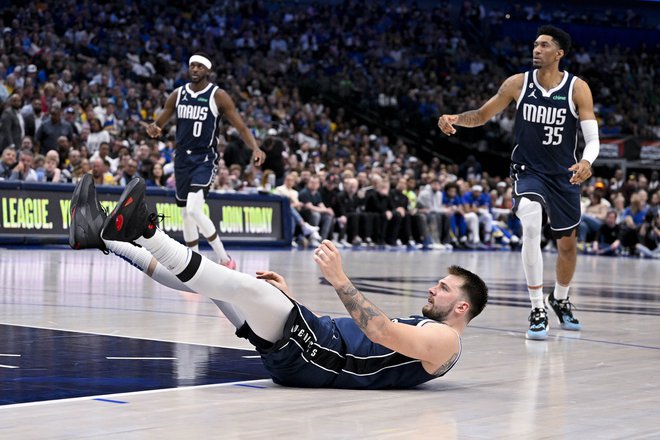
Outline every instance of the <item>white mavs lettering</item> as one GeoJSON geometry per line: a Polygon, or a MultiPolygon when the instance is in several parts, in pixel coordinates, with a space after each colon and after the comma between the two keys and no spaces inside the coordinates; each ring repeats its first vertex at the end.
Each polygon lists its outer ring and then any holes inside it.
{"type": "Polygon", "coordinates": [[[203,107],[192,105],[181,104],[177,106],[177,117],[180,119],[187,119],[203,121],[206,120],[208,113],[208,107],[203,107]]]}
{"type": "Polygon", "coordinates": [[[555,125],[560,126],[564,124],[566,120],[566,108],[547,107],[528,103],[523,103],[523,120],[531,122],[546,125],[555,125]]]}

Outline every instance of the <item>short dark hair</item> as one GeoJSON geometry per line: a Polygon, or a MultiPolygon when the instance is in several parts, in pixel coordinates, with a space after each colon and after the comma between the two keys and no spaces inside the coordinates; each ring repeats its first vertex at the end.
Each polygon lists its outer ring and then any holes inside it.
{"type": "Polygon", "coordinates": [[[468,318],[468,322],[481,313],[487,304],[488,298],[488,288],[484,281],[477,275],[457,265],[453,265],[448,268],[448,273],[459,277],[463,279],[463,283],[461,289],[466,295],[470,306],[468,318]]]}
{"type": "Polygon", "coordinates": [[[561,50],[563,50],[565,55],[568,53],[571,47],[571,38],[569,34],[561,29],[551,25],[545,25],[538,28],[537,33],[537,37],[541,35],[547,35],[551,36],[558,45],[561,50]]]}

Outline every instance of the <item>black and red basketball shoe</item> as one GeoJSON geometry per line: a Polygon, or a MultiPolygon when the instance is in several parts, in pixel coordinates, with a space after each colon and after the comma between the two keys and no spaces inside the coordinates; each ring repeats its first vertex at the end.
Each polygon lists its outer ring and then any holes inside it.
{"type": "Polygon", "coordinates": [[[103,239],[116,241],[131,242],[142,236],[149,238],[155,233],[156,227],[156,214],[148,210],[145,201],[145,194],[146,186],[145,182],[142,178],[136,177],[129,182],[115,207],[105,220],[101,233],[103,239]]]}
{"type": "Polygon", "coordinates": [[[93,178],[91,174],[84,174],[73,191],[70,207],[69,244],[74,249],[79,249],[96,248],[106,252],[106,247],[100,236],[100,233],[107,216],[104,210],[98,200],[93,178]]]}

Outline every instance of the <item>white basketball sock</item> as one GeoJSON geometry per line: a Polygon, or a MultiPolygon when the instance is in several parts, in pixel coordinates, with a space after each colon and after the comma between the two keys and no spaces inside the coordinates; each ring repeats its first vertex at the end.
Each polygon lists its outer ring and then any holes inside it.
{"type": "Polygon", "coordinates": [[[224,267],[193,252],[158,229],[152,238],[139,237],[136,242],[147,249],[153,256],[192,290],[204,296],[229,303],[237,307],[256,335],[270,342],[276,342],[283,336],[284,326],[293,307],[292,302],[280,291],[270,284],[247,275],[224,267]]]}
{"type": "Polygon", "coordinates": [[[536,289],[529,289],[528,287],[528,290],[532,308],[544,308],[543,294],[543,290],[542,288],[536,289]]]}
{"type": "Polygon", "coordinates": [[[152,238],[139,237],[135,242],[146,249],[164,266],[175,275],[180,274],[185,269],[191,258],[193,251],[172,239],[158,228],[152,238]]]}
{"type": "Polygon", "coordinates": [[[186,210],[189,216],[193,219],[202,235],[206,238],[213,249],[220,263],[224,264],[228,262],[230,259],[218,235],[214,223],[203,213],[204,199],[204,190],[200,190],[193,193],[189,193],[186,206],[186,210]],[[215,235],[215,239],[211,239],[209,239],[215,235]]]}
{"type": "Polygon", "coordinates": [[[144,272],[146,272],[150,263],[152,256],[147,250],[136,246],[130,243],[117,241],[103,240],[106,246],[110,251],[144,272]]]}
{"type": "Polygon", "coordinates": [[[560,300],[564,300],[568,298],[568,293],[570,286],[563,286],[557,282],[555,284],[554,292],[553,296],[554,295],[555,299],[560,300]]]}
{"type": "MultiPolygon", "coordinates": [[[[149,273],[149,266],[154,258],[148,250],[142,247],[135,246],[130,243],[114,241],[104,240],[107,248],[113,253],[133,265],[159,283],[171,289],[195,293],[195,292],[161,264],[155,260],[153,272],[149,273]]],[[[243,315],[238,308],[231,304],[219,300],[211,299],[214,303],[237,329],[241,327],[245,322],[243,315]]]]}
{"type": "Polygon", "coordinates": [[[199,234],[196,222],[189,214],[186,208],[182,206],[181,210],[182,222],[182,229],[184,240],[186,244],[191,243],[196,243],[195,245],[190,247],[193,251],[197,252],[199,251],[199,247],[198,243],[199,239],[199,234]]]}

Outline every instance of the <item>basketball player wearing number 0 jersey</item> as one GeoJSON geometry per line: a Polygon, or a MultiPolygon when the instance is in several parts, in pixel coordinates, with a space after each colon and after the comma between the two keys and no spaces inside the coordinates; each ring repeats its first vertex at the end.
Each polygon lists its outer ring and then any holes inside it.
{"type": "Polygon", "coordinates": [[[223,115],[236,128],[243,140],[253,153],[253,165],[260,166],[265,157],[265,153],[259,149],[253,136],[242,120],[230,96],[216,85],[211,83],[208,78],[212,65],[210,58],[201,52],[190,57],[189,66],[190,83],[178,88],[168,97],[163,110],[155,122],[147,126],[147,133],[152,137],[160,136],[162,129],[174,113],[177,117],[175,164],[176,196],[177,205],[181,207],[184,239],[188,247],[198,250],[199,232],[207,239],[217,256],[218,262],[231,268],[235,268],[235,263],[228,255],[218,235],[215,225],[203,212],[205,197],[212,184],[217,170],[218,156],[217,150],[218,122],[223,115]]]}

